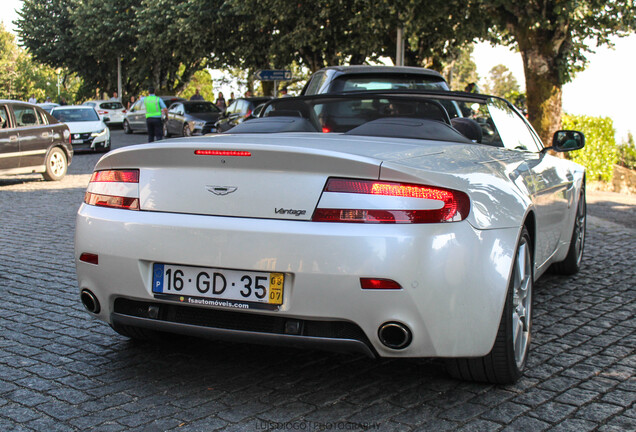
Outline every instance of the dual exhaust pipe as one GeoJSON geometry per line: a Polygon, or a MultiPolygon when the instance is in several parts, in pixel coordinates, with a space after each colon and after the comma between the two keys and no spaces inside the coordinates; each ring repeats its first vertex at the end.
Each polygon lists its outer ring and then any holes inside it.
{"type": "Polygon", "coordinates": [[[396,350],[400,350],[409,346],[412,341],[412,334],[409,328],[404,324],[397,322],[388,322],[381,325],[378,330],[378,336],[382,344],[389,348],[396,350]]]}
{"type": "MultiPolygon", "coordinates": [[[[412,341],[412,334],[409,328],[405,325],[399,322],[386,322],[379,327],[378,332],[378,336],[382,344],[391,349],[398,350],[408,347],[412,341]]],[[[88,311],[94,314],[98,314],[101,309],[98,299],[89,289],[83,289],[80,294],[81,302],[88,311]]]]}

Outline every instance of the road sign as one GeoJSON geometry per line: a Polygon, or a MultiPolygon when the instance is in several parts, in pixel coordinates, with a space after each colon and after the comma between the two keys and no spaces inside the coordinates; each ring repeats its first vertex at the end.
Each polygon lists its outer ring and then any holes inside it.
{"type": "Polygon", "coordinates": [[[289,70],[258,70],[254,75],[256,80],[267,81],[287,81],[292,79],[292,72],[289,70]]]}

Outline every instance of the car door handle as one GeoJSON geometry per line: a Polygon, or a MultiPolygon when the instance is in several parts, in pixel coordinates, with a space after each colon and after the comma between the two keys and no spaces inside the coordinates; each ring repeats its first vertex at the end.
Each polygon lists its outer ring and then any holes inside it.
{"type": "Polygon", "coordinates": [[[12,141],[18,141],[18,137],[17,135],[13,135],[9,137],[9,140],[12,141]]]}
{"type": "Polygon", "coordinates": [[[42,138],[47,138],[51,135],[47,132],[45,132],[41,134],[42,138]]]}

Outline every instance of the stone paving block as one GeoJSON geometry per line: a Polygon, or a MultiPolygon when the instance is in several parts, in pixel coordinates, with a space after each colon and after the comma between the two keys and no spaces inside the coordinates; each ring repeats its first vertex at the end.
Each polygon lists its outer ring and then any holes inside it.
{"type": "Polygon", "coordinates": [[[621,431],[636,431],[636,419],[624,416],[617,416],[613,418],[599,429],[601,431],[612,431],[616,430],[621,431]]]}
{"type": "Polygon", "coordinates": [[[476,419],[467,423],[457,430],[460,432],[495,432],[503,429],[503,426],[499,424],[485,420],[480,419],[476,419]]]}
{"type": "Polygon", "coordinates": [[[507,424],[512,422],[516,418],[527,412],[530,408],[525,405],[508,401],[492,409],[487,411],[481,415],[481,418],[503,424],[507,424]]]}
{"type": "Polygon", "coordinates": [[[534,418],[525,416],[517,419],[512,422],[502,429],[502,432],[538,432],[550,429],[550,424],[534,418]]]}
{"type": "Polygon", "coordinates": [[[552,424],[557,423],[570,416],[577,408],[573,406],[557,402],[548,402],[536,408],[528,414],[530,416],[552,424]]]}
{"type": "Polygon", "coordinates": [[[593,402],[578,409],[575,416],[578,418],[586,419],[592,421],[601,422],[606,420],[610,417],[622,411],[624,409],[619,406],[607,403],[593,402]]]}
{"type": "Polygon", "coordinates": [[[583,432],[592,431],[597,428],[597,423],[592,422],[587,420],[579,419],[569,418],[550,429],[553,432],[583,432]]]}

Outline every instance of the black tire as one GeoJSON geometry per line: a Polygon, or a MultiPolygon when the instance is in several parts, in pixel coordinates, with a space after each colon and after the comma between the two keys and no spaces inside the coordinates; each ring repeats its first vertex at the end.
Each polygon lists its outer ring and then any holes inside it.
{"type": "Polygon", "coordinates": [[[188,137],[192,136],[192,133],[188,125],[189,124],[184,124],[183,128],[182,133],[184,137],[188,137]]]}
{"type": "Polygon", "coordinates": [[[66,155],[62,149],[58,147],[53,147],[49,153],[46,158],[45,165],[46,171],[42,174],[45,180],[50,181],[58,181],[62,179],[65,175],[68,167],[68,163],[66,155]]]}
{"type": "Polygon", "coordinates": [[[586,201],[585,186],[583,185],[577,206],[576,218],[573,229],[567,256],[563,261],[555,263],[551,266],[552,273],[563,275],[571,275],[575,274],[580,270],[582,261],[585,242],[586,228],[586,201]]]}
{"type": "Polygon", "coordinates": [[[132,130],[130,126],[128,121],[126,120],[124,120],[122,124],[122,127],[125,134],[132,134],[133,131],[132,130]]]}
{"type": "Polygon", "coordinates": [[[139,327],[118,324],[110,324],[111,328],[116,332],[121,335],[133,339],[143,341],[152,340],[156,341],[161,339],[161,333],[156,331],[139,327]]]}
{"type": "Polygon", "coordinates": [[[484,357],[451,359],[446,362],[447,370],[451,376],[464,380],[483,382],[494,384],[511,384],[517,381],[522,374],[526,364],[531,339],[533,271],[534,264],[532,256],[531,241],[528,230],[524,227],[522,231],[515,255],[513,269],[496,339],[491,352],[484,357]],[[521,298],[516,294],[522,286],[526,287],[526,295],[521,298]],[[519,323],[517,327],[517,337],[523,339],[515,339],[515,323],[519,323]],[[519,319],[515,321],[513,317],[516,312],[519,319]],[[520,278],[520,272],[525,273],[520,278]],[[523,315],[519,313],[523,309],[523,315]]]}

